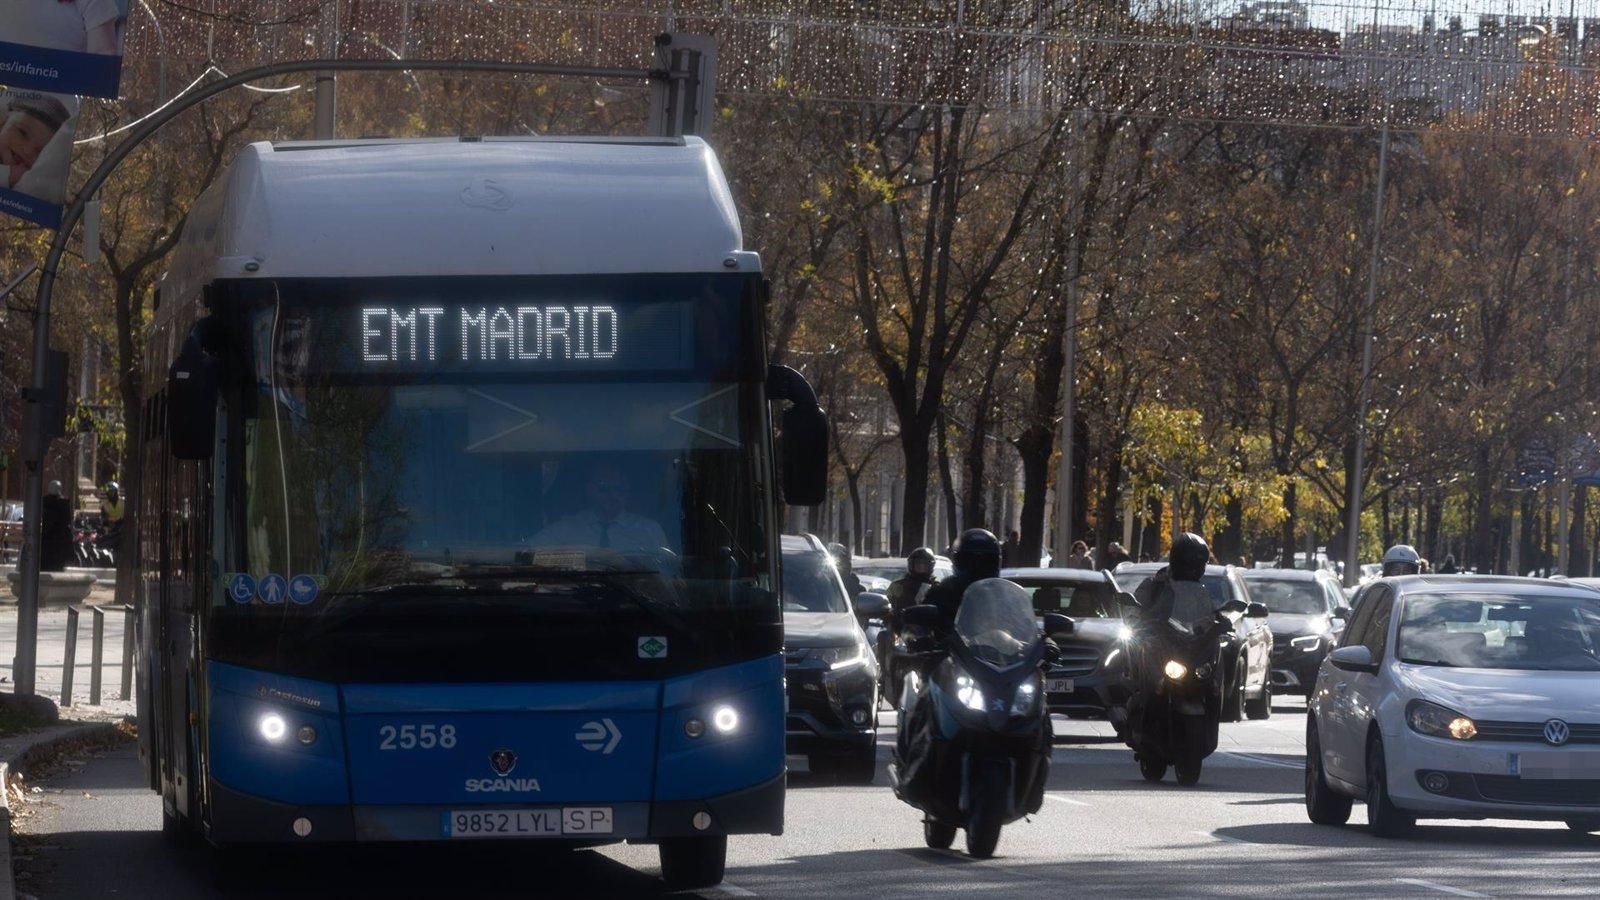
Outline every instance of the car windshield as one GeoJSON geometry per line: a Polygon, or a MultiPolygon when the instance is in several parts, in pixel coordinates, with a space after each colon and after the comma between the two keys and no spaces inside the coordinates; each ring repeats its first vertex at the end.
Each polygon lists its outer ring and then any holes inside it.
{"type": "Polygon", "coordinates": [[[1301,615],[1323,615],[1329,612],[1326,592],[1318,582],[1294,579],[1252,577],[1247,579],[1252,600],[1265,604],[1271,613],[1301,615]]]}
{"type": "MultiPolygon", "coordinates": [[[[1218,610],[1229,598],[1232,591],[1225,576],[1208,574],[1203,577],[1201,582],[1211,597],[1214,607],[1218,610]]],[[[1137,595],[1138,588],[1154,575],[1153,571],[1147,571],[1117,573],[1113,575],[1119,589],[1137,595]]]]}
{"type": "Polygon", "coordinates": [[[900,558],[891,558],[887,559],[873,559],[853,562],[853,570],[856,575],[863,578],[870,576],[881,578],[891,581],[897,580],[907,574],[907,565],[905,560],[900,558]]]}
{"type": "Polygon", "coordinates": [[[1042,637],[1030,600],[1028,591],[1004,579],[992,578],[974,583],[966,589],[954,622],[954,631],[974,658],[994,668],[1005,668],[1020,663],[1042,637]]]}
{"type": "Polygon", "coordinates": [[[1397,641],[1399,660],[1411,664],[1493,669],[1600,672],[1600,597],[1532,596],[1509,594],[1448,594],[1407,596],[1397,641]]]}
{"type": "Polygon", "coordinates": [[[785,612],[806,612],[837,613],[848,612],[845,588],[830,555],[822,550],[793,553],[784,553],[782,557],[782,586],[783,608],[785,612]]]}
{"type": "Polygon", "coordinates": [[[1029,592],[1032,606],[1036,614],[1059,613],[1078,619],[1111,618],[1120,618],[1120,613],[1115,602],[1115,597],[1110,585],[1105,583],[1092,584],[1052,582],[1047,580],[1012,578],[1013,582],[1029,592]]]}

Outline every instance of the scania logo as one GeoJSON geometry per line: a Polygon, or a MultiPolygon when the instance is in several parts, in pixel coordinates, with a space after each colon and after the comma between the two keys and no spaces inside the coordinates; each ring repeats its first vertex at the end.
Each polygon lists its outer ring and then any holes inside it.
{"type": "Polygon", "coordinates": [[[509,775],[515,767],[517,762],[516,754],[507,748],[493,751],[490,755],[491,766],[497,775],[504,776],[509,775]]]}
{"type": "Polygon", "coordinates": [[[1570,739],[1570,726],[1565,721],[1558,719],[1551,719],[1544,724],[1543,733],[1544,738],[1549,744],[1557,746],[1565,744],[1570,739]]]}

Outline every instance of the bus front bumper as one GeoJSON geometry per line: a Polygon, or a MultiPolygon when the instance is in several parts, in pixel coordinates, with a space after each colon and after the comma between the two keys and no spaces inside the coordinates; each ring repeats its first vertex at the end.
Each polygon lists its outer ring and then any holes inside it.
{"type": "Polygon", "coordinates": [[[227,788],[210,779],[211,817],[206,837],[216,845],[377,842],[436,842],[445,840],[500,839],[501,835],[479,838],[449,837],[446,826],[451,812],[488,813],[513,810],[610,810],[610,830],[603,833],[584,830],[557,833],[506,835],[504,839],[559,840],[598,844],[626,841],[649,842],[674,837],[744,834],[782,834],[785,774],[764,783],[704,800],[686,801],[540,804],[536,803],[462,806],[411,805],[305,806],[267,800],[227,788]]]}

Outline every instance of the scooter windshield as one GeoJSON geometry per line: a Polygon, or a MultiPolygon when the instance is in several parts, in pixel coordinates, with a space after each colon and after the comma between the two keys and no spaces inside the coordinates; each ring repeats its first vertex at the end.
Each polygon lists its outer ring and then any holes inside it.
{"type": "Polygon", "coordinates": [[[997,577],[976,582],[966,589],[954,622],[955,633],[976,659],[996,669],[1003,669],[1020,663],[1042,637],[1028,591],[1011,582],[997,577]]]}

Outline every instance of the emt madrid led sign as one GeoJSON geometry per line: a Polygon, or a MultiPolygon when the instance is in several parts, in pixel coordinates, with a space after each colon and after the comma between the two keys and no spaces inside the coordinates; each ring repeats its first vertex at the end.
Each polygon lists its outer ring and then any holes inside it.
{"type": "Polygon", "coordinates": [[[365,365],[499,362],[558,363],[583,360],[625,362],[626,345],[622,339],[623,323],[616,307],[608,305],[519,305],[511,306],[412,306],[408,307],[370,306],[360,308],[360,358],[365,365]]]}

